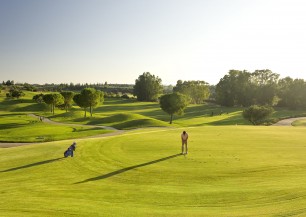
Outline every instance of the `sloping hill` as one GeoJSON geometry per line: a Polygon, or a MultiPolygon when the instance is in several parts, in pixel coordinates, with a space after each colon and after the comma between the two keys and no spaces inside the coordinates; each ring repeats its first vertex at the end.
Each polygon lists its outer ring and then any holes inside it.
{"type": "Polygon", "coordinates": [[[95,119],[95,120],[88,122],[88,124],[103,125],[111,126],[117,129],[132,129],[148,127],[162,127],[169,126],[169,124],[165,122],[151,118],[141,115],[137,114],[121,113],[117,113],[119,114],[115,114],[108,117],[95,119]]]}
{"type": "Polygon", "coordinates": [[[42,145],[33,145],[0,150],[0,199],[1,215],[6,217],[19,216],[76,216],[80,217],[97,216],[259,216],[306,216],[306,189],[303,185],[306,181],[305,164],[306,166],[305,149],[306,134],[304,128],[282,127],[256,127],[242,126],[184,128],[190,135],[188,156],[180,155],[180,134],[182,130],[165,128],[130,131],[126,134],[106,138],[78,140],[74,158],[61,158],[70,141],[46,143],[42,145]]]}

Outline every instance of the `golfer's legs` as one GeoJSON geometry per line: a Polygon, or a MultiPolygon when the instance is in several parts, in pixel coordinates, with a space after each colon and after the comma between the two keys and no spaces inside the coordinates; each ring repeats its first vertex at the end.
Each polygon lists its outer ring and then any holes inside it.
{"type": "Polygon", "coordinates": [[[185,152],[186,154],[188,150],[187,149],[187,141],[182,141],[182,153],[184,153],[184,144],[185,146],[185,152]]]}

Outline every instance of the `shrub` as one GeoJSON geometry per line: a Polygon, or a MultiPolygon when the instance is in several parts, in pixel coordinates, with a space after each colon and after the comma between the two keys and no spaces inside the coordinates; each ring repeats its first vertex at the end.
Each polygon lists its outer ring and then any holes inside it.
{"type": "Polygon", "coordinates": [[[268,117],[274,112],[274,109],[272,107],[264,106],[253,105],[244,110],[242,114],[245,119],[249,121],[254,125],[258,125],[268,117]]]}
{"type": "Polygon", "coordinates": [[[124,94],[120,97],[124,99],[129,99],[130,97],[126,94],[124,94]]]}

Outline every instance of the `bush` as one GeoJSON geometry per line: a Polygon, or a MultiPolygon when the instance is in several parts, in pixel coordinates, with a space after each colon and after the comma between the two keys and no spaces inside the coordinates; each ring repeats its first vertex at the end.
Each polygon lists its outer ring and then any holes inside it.
{"type": "Polygon", "coordinates": [[[245,119],[249,121],[254,125],[258,125],[264,121],[267,118],[274,112],[274,109],[271,107],[263,106],[253,105],[248,108],[244,110],[242,114],[245,119]]]}
{"type": "Polygon", "coordinates": [[[126,94],[124,94],[120,97],[124,99],[129,99],[130,97],[126,94]]]}

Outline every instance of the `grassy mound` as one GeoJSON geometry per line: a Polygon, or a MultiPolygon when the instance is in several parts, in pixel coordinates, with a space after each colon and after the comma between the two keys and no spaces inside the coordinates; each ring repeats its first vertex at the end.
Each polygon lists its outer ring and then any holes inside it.
{"type": "Polygon", "coordinates": [[[306,216],[306,189],[304,185],[306,178],[305,168],[306,162],[305,153],[305,144],[306,136],[304,128],[284,127],[261,127],[239,126],[215,127],[207,126],[185,129],[190,135],[188,156],[179,155],[181,129],[166,128],[134,131],[114,137],[95,139],[78,140],[74,158],[61,158],[70,141],[27,146],[8,149],[0,149],[0,196],[1,216],[77,216],[81,217],[94,216],[253,216],[306,216]]]}
{"type": "Polygon", "coordinates": [[[111,114],[107,116],[103,116],[96,113],[93,117],[83,117],[79,111],[73,111],[69,112],[60,114],[54,116],[50,116],[51,119],[57,121],[61,122],[76,123],[88,125],[107,126],[113,127],[117,129],[123,130],[140,128],[151,127],[165,127],[170,125],[165,122],[152,118],[143,115],[130,113],[117,113],[111,114]]]}
{"type": "Polygon", "coordinates": [[[5,113],[1,113],[0,118],[0,142],[39,142],[54,141],[66,139],[79,138],[91,136],[110,132],[112,131],[99,128],[76,126],[69,126],[49,124],[41,122],[37,118],[31,117],[25,114],[21,113],[11,113],[9,114],[5,113]]]}
{"type": "Polygon", "coordinates": [[[161,121],[141,115],[137,114],[120,113],[108,117],[96,119],[92,121],[88,122],[88,124],[100,125],[104,125],[111,126],[117,129],[131,129],[149,127],[163,127],[168,126],[170,125],[166,123],[162,121],[161,121]]]}

